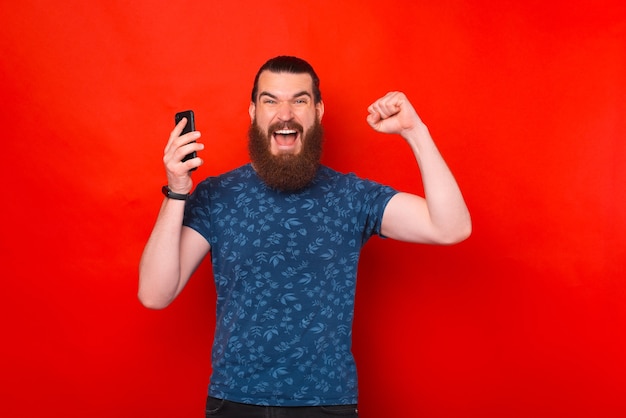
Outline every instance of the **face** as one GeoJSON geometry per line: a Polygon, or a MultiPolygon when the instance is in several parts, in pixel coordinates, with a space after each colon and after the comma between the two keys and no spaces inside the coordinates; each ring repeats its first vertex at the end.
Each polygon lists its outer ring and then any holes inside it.
{"type": "Polygon", "coordinates": [[[269,143],[269,150],[271,154],[277,156],[282,154],[296,155],[302,152],[304,140],[307,133],[323,117],[324,107],[322,102],[318,103],[314,102],[312,89],[313,85],[311,75],[304,73],[296,74],[265,71],[259,76],[256,102],[250,104],[249,113],[252,122],[256,124],[261,132],[267,132],[269,143]]]}
{"type": "Polygon", "coordinates": [[[319,166],[322,152],[323,130],[320,122],[323,111],[323,103],[315,104],[312,95],[312,80],[308,74],[296,74],[264,72],[259,78],[259,91],[256,103],[250,104],[250,115],[252,122],[249,132],[249,151],[253,166],[259,176],[269,187],[287,192],[300,190],[311,183],[319,166]]]}

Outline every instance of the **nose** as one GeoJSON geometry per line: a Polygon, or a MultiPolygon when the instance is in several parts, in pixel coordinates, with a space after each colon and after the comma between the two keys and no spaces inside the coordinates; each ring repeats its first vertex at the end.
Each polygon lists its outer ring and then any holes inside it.
{"type": "Polygon", "coordinates": [[[281,102],[279,105],[277,113],[277,118],[281,121],[288,121],[292,119],[293,118],[293,114],[291,106],[292,105],[288,102],[281,102]]]}

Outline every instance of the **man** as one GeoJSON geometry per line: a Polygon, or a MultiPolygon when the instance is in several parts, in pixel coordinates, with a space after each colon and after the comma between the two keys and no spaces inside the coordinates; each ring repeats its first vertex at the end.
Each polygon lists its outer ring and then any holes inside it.
{"type": "Polygon", "coordinates": [[[334,412],[356,417],[357,391],[356,367],[351,352],[351,333],[358,258],[363,245],[373,234],[414,243],[451,244],[464,240],[471,232],[470,216],[456,182],[432,140],[427,129],[403,93],[391,92],[370,105],[367,121],[375,131],[401,135],[411,147],[421,172],[426,198],[409,194],[320,165],[323,133],[321,125],[324,109],[317,76],[308,62],[292,56],[273,58],[261,67],[255,79],[250,106],[249,150],[252,163],[200,183],[190,197],[192,186],[190,170],[203,164],[200,156],[183,162],[184,155],[204,149],[198,131],[179,136],[186,122],[182,120],[172,132],[163,154],[168,182],[165,199],[140,263],[139,298],[147,308],[164,309],[181,291],[200,262],[210,251],[217,294],[217,317],[212,359],[213,370],[207,402],[207,416],[269,416],[279,410],[282,416],[315,417],[334,412]]]}

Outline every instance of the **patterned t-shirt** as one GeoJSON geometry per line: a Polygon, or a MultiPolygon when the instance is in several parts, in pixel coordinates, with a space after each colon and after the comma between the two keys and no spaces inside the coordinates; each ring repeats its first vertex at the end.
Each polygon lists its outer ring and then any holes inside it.
{"type": "Polygon", "coordinates": [[[187,203],[184,224],[199,232],[210,244],[214,278],[217,292],[216,324],[209,395],[233,401],[261,405],[294,406],[357,403],[357,379],[355,362],[351,352],[352,325],[358,260],[361,248],[372,235],[379,234],[384,208],[396,191],[388,187],[322,166],[311,185],[297,193],[278,192],[265,186],[249,163],[223,175],[208,178],[199,184],[187,203]]]}

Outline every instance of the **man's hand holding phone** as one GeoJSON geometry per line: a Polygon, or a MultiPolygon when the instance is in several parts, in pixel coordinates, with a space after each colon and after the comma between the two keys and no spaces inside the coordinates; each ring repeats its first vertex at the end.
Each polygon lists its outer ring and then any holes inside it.
{"type": "Polygon", "coordinates": [[[164,155],[163,159],[168,179],[169,188],[175,193],[184,194],[190,193],[193,185],[191,177],[191,173],[204,163],[201,159],[197,157],[197,151],[204,149],[204,145],[196,141],[201,137],[201,133],[195,130],[195,122],[192,110],[176,113],[175,120],[175,128],[171,131],[169,139],[164,151],[164,155]]]}

